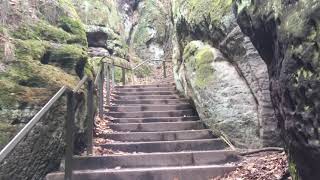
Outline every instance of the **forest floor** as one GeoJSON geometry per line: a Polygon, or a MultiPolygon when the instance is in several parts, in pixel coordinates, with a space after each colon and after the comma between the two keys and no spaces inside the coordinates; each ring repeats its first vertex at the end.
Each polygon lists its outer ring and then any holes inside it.
{"type": "Polygon", "coordinates": [[[283,152],[263,152],[254,154],[242,157],[242,159],[235,164],[239,167],[236,170],[229,173],[222,177],[215,178],[214,180],[291,180],[288,173],[288,166],[286,154],[283,152]]]}

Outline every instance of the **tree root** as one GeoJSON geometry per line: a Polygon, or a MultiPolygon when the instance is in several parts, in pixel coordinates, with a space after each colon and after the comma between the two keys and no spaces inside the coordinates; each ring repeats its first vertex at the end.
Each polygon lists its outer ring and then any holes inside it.
{"type": "Polygon", "coordinates": [[[246,156],[259,153],[264,152],[271,152],[269,151],[278,152],[284,152],[284,149],[283,148],[273,147],[268,147],[266,148],[259,149],[253,150],[252,150],[245,152],[239,153],[240,156],[246,156]]]}

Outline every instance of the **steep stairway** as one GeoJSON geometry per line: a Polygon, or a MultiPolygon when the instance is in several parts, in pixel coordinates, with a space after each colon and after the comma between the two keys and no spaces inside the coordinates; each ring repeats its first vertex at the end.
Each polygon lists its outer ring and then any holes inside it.
{"type": "MultiPolygon", "coordinates": [[[[187,100],[178,94],[173,83],[165,83],[167,84],[131,86],[116,86],[113,95],[114,98],[108,112],[104,113],[112,121],[109,125],[113,132],[105,135],[103,138],[113,140],[114,142],[100,145],[104,148],[115,151],[127,152],[119,155],[91,156],[77,157],[74,162],[74,179],[79,180],[100,180],[104,179],[117,180],[209,180],[235,169],[235,166],[230,163],[238,160],[236,152],[229,150],[228,146],[224,141],[219,138],[214,136],[210,130],[200,121],[196,111],[187,100]]],[[[56,180],[64,178],[62,173],[55,173],[47,176],[47,180],[56,180]]]]}

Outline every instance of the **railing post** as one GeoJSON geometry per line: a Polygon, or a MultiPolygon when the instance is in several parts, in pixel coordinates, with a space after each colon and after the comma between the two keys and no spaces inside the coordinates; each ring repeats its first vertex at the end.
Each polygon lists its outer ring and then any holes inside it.
{"type": "Polygon", "coordinates": [[[115,86],[115,67],[113,63],[111,66],[111,74],[112,82],[112,86],[115,86]]]}
{"type": "Polygon", "coordinates": [[[126,83],[125,81],[126,77],[126,73],[125,68],[122,68],[122,82],[124,86],[126,83]]]}
{"type": "Polygon", "coordinates": [[[99,90],[98,88],[99,91],[99,117],[102,118],[103,118],[104,100],[103,93],[104,77],[104,62],[101,67],[101,71],[99,75],[100,76],[99,79],[99,85],[98,83],[99,87],[98,86],[99,90]]]}
{"type": "Polygon", "coordinates": [[[66,146],[65,165],[65,175],[64,179],[67,180],[72,180],[72,171],[73,159],[74,143],[74,139],[73,134],[74,130],[75,114],[75,95],[73,91],[69,91],[67,94],[67,110],[66,129],[66,146]]]}
{"type": "Polygon", "coordinates": [[[110,65],[108,64],[106,64],[106,69],[105,67],[106,71],[106,98],[107,102],[106,102],[109,107],[110,103],[110,65]]]}
{"type": "Polygon", "coordinates": [[[166,61],[164,59],[163,64],[163,77],[166,78],[167,78],[166,67],[166,61]]]}
{"type": "Polygon", "coordinates": [[[93,96],[94,90],[94,84],[92,79],[89,79],[88,81],[87,94],[87,105],[88,119],[87,124],[88,131],[87,138],[87,153],[88,155],[93,154],[93,140],[94,116],[94,94],[93,96]]]}

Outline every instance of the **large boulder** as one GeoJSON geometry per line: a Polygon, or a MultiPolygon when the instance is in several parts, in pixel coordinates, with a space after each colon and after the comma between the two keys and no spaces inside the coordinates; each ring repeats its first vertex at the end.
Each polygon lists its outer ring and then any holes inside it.
{"type": "Polygon", "coordinates": [[[250,147],[252,148],[261,146],[261,141],[259,138],[259,127],[258,114],[255,100],[250,91],[244,79],[237,73],[237,69],[226,59],[223,56],[220,51],[208,45],[204,45],[201,41],[192,41],[184,48],[183,59],[184,63],[179,70],[179,79],[183,79],[182,84],[184,88],[184,92],[193,99],[202,120],[204,121],[216,132],[224,131],[238,147],[250,147]]]}
{"type": "Polygon", "coordinates": [[[271,93],[272,100],[275,106],[276,115],[282,134],[286,146],[289,159],[289,168],[293,179],[305,179],[307,180],[320,179],[319,163],[320,159],[319,117],[320,113],[319,105],[320,99],[319,82],[319,49],[320,35],[319,31],[320,11],[320,4],[318,0],[300,1],[289,1],[271,0],[267,1],[253,0],[237,1],[235,10],[238,15],[237,20],[243,31],[246,35],[250,36],[251,40],[268,66],[268,69],[270,77],[271,93]]]}
{"type": "MultiPolygon", "coordinates": [[[[188,1],[177,0],[173,0],[173,16],[175,31],[173,42],[173,55],[175,76],[178,86],[184,93],[186,86],[181,82],[185,82],[182,78],[180,69],[185,65],[184,53],[186,48],[191,41],[195,40],[199,40],[206,43],[219,50],[226,58],[225,58],[236,71],[232,71],[233,76],[241,78],[247,88],[246,92],[250,92],[250,99],[254,99],[253,103],[255,107],[254,111],[249,110],[249,116],[254,119],[248,119],[248,126],[239,125],[238,132],[245,132],[248,128],[248,136],[235,136],[234,131],[230,131],[231,127],[224,126],[218,129],[237,145],[243,147],[250,147],[271,146],[280,145],[279,136],[277,132],[277,123],[275,119],[273,108],[270,98],[268,75],[266,65],[250,41],[248,37],[243,34],[237,24],[236,19],[233,13],[232,1],[215,1],[211,0],[199,1],[186,0],[188,1]]],[[[215,112],[205,116],[210,117],[211,121],[206,123],[219,127],[220,121],[213,118],[218,114],[215,112]]],[[[204,86],[208,86],[207,91],[207,98],[211,98],[210,89],[216,84],[204,83],[204,86]]],[[[205,110],[199,109],[197,111],[210,111],[211,107],[201,107],[205,110]]],[[[199,90],[192,88],[193,93],[197,94],[199,90]]],[[[229,83],[232,87],[233,80],[229,83]]],[[[238,121],[246,122],[243,119],[238,121]]],[[[209,77],[210,72],[206,73],[209,77]]],[[[198,103],[202,103],[200,100],[198,103]]]]}

